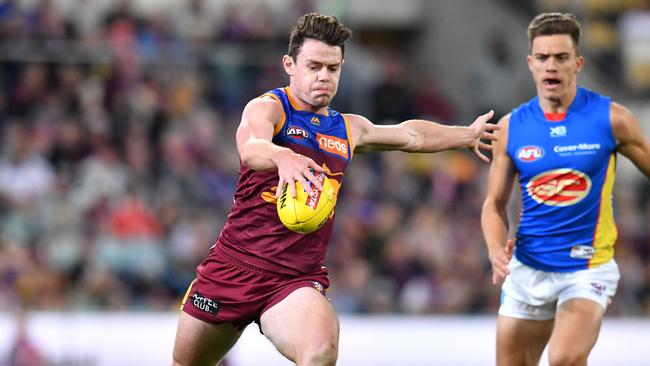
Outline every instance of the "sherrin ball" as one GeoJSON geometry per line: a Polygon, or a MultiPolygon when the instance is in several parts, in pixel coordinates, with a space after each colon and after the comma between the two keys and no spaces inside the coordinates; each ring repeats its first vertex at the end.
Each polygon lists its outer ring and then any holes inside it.
{"type": "Polygon", "coordinates": [[[330,181],[323,173],[315,174],[323,185],[323,191],[313,190],[309,196],[299,182],[295,182],[296,192],[296,197],[292,197],[287,185],[285,185],[281,194],[277,202],[277,209],[278,215],[282,223],[290,230],[299,233],[308,234],[316,231],[326,224],[333,215],[334,208],[336,204],[336,194],[330,181]]]}

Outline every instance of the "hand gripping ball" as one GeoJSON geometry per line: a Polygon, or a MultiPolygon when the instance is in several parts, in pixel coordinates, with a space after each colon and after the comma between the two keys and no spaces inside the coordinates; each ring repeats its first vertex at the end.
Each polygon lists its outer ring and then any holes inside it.
{"type": "Polygon", "coordinates": [[[336,194],[330,181],[323,173],[314,175],[323,183],[323,190],[321,191],[314,189],[311,195],[307,194],[299,182],[295,182],[296,192],[296,198],[292,197],[287,185],[285,185],[279,199],[277,201],[277,209],[278,215],[281,221],[288,229],[298,233],[308,234],[314,232],[322,227],[331,218],[336,202],[336,194]]]}

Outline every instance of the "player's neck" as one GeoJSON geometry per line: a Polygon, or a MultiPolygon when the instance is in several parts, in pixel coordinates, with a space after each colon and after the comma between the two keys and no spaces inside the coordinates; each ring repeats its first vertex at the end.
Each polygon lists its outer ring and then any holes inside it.
{"type": "Polygon", "coordinates": [[[553,114],[566,113],[570,106],[573,102],[577,94],[577,88],[573,88],[566,94],[562,95],[559,97],[550,98],[546,98],[540,97],[539,102],[541,108],[544,113],[553,114]]]}

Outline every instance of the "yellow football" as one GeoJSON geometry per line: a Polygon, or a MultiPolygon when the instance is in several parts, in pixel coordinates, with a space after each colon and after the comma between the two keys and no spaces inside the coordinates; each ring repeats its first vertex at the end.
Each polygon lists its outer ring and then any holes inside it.
{"type": "Polygon", "coordinates": [[[316,174],[323,184],[323,191],[314,190],[311,195],[307,194],[299,182],[295,182],[296,190],[296,198],[292,197],[287,185],[285,185],[279,199],[277,201],[277,209],[278,215],[282,223],[290,230],[300,233],[306,234],[314,232],[324,226],[332,216],[334,208],[336,204],[336,194],[330,180],[323,174],[316,174]]]}

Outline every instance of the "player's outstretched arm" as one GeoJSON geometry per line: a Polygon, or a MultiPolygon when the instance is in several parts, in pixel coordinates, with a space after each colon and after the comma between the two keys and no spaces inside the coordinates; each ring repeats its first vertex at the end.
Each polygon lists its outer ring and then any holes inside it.
{"type": "Polygon", "coordinates": [[[487,162],[490,160],[482,153],[480,149],[491,150],[491,146],[480,139],[497,140],[493,132],[500,127],[496,125],[487,123],[493,117],[493,110],[479,117],[470,126],[446,126],[431,121],[421,120],[409,120],[395,125],[383,126],[375,125],[364,117],[351,114],[347,116],[353,132],[353,137],[357,152],[365,152],[375,150],[400,150],[408,152],[436,152],[449,149],[470,148],[478,157],[487,162]]]}
{"type": "Polygon", "coordinates": [[[295,182],[300,182],[302,186],[309,190],[309,185],[306,181],[311,181],[317,189],[321,190],[322,186],[318,179],[314,176],[313,172],[324,172],[324,169],[317,165],[312,159],[294,152],[291,149],[274,144],[272,140],[275,128],[284,118],[281,105],[272,99],[258,98],[249,102],[242,113],[242,119],[236,133],[237,147],[242,163],[253,170],[268,170],[277,168],[279,177],[277,193],[278,197],[285,184],[288,184],[292,197],[296,196],[295,182]]]}
{"type": "Polygon", "coordinates": [[[635,165],[646,177],[650,178],[650,143],[644,135],[639,122],[632,112],[618,103],[611,103],[611,122],[613,132],[618,144],[617,150],[632,161],[635,165]]]}
{"type": "Polygon", "coordinates": [[[484,238],[486,242],[489,257],[492,267],[492,281],[495,285],[500,283],[509,273],[508,266],[512,253],[514,242],[507,239],[509,227],[507,212],[507,207],[514,182],[514,168],[511,160],[506,151],[509,120],[509,114],[500,120],[498,124],[501,128],[496,134],[499,140],[493,142],[493,159],[489,170],[487,194],[481,213],[481,224],[484,238]]]}

